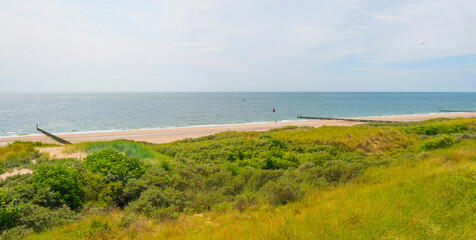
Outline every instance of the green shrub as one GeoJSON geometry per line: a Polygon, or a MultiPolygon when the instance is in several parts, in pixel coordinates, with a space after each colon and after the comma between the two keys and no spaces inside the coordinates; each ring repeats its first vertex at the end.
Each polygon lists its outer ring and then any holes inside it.
{"type": "Polygon", "coordinates": [[[138,199],[130,203],[127,207],[127,211],[131,211],[144,214],[147,216],[151,216],[154,211],[159,208],[167,208],[173,205],[176,206],[183,207],[185,204],[185,198],[184,193],[170,188],[165,189],[161,189],[157,187],[151,187],[142,193],[138,199]]]}
{"type": "Polygon", "coordinates": [[[232,180],[232,176],[231,172],[225,170],[221,170],[207,177],[204,181],[204,185],[207,189],[211,190],[225,186],[229,185],[229,182],[232,180]]]}
{"type": "Polygon", "coordinates": [[[22,207],[18,206],[17,202],[16,201],[6,202],[1,193],[0,198],[0,232],[6,229],[11,228],[15,225],[15,221],[18,216],[22,213],[22,207]]]}
{"type": "Polygon", "coordinates": [[[171,206],[164,208],[158,208],[151,212],[149,216],[156,219],[163,220],[170,220],[177,219],[180,215],[180,207],[175,205],[171,205],[171,206]]]}
{"type": "Polygon", "coordinates": [[[315,164],[311,162],[306,162],[302,164],[298,167],[297,171],[301,172],[305,172],[315,167],[315,164]]]}
{"type": "Polygon", "coordinates": [[[275,205],[279,205],[284,204],[295,201],[300,199],[304,196],[304,192],[299,184],[293,181],[289,181],[289,180],[284,178],[280,178],[277,182],[273,181],[268,182],[263,188],[266,195],[265,196],[270,204],[275,205]]]}
{"type": "Polygon", "coordinates": [[[214,212],[224,212],[231,208],[230,207],[229,203],[225,202],[221,202],[221,203],[216,204],[211,207],[211,210],[214,212]]]}
{"type": "Polygon", "coordinates": [[[15,200],[21,203],[25,203],[29,202],[36,197],[37,190],[35,188],[31,183],[31,178],[32,178],[31,174],[27,174],[23,175],[18,175],[10,177],[3,181],[0,181],[1,187],[3,193],[3,197],[7,203],[15,200]]]}
{"type": "Polygon", "coordinates": [[[410,133],[415,133],[421,135],[432,135],[443,134],[462,133],[468,131],[469,127],[467,124],[461,124],[457,123],[455,124],[428,124],[410,127],[406,128],[406,131],[410,133]]]}
{"type": "Polygon", "coordinates": [[[423,150],[433,150],[439,148],[447,147],[450,146],[455,143],[455,139],[453,137],[446,135],[441,135],[443,136],[433,138],[422,142],[422,143],[420,147],[423,150]]]}
{"type": "Polygon", "coordinates": [[[67,206],[63,205],[63,206],[55,210],[51,210],[51,209],[32,204],[26,204],[22,206],[24,208],[23,212],[17,221],[19,225],[27,227],[32,229],[36,231],[36,232],[56,226],[68,223],[78,219],[78,215],[74,212],[70,210],[67,206]]]}
{"type": "Polygon", "coordinates": [[[80,197],[82,194],[82,187],[80,183],[79,174],[77,170],[69,167],[62,164],[63,165],[42,165],[38,166],[32,177],[32,182],[33,186],[37,189],[48,188],[53,192],[54,203],[58,206],[65,204],[69,206],[74,209],[78,207],[82,204],[80,197]]]}
{"type": "Polygon", "coordinates": [[[233,204],[233,208],[238,210],[241,212],[254,205],[257,203],[257,200],[255,195],[249,193],[245,193],[236,196],[233,204]]]}
{"type": "Polygon", "coordinates": [[[287,169],[292,167],[296,167],[297,163],[292,161],[290,161],[277,157],[267,155],[262,164],[262,169],[272,170],[281,169],[287,169]]]}
{"type": "Polygon", "coordinates": [[[335,157],[329,153],[327,152],[315,152],[311,154],[308,160],[316,165],[322,166],[325,162],[330,161],[335,159],[335,157]]]}
{"type": "Polygon", "coordinates": [[[263,186],[270,181],[273,181],[277,179],[283,175],[284,171],[282,170],[259,170],[259,169],[253,171],[253,175],[249,176],[248,182],[247,183],[247,187],[251,189],[252,190],[257,190],[261,188],[263,186]]]}
{"type": "Polygon", "coordinates": [[[22,239],[34,233],[34,230],[25,226],[17,226],[3,231],[2,233],[1,231],[0,239],[4,240],[15,239],[22,239]]]}
{"type": "Polygon", "coordinates": [[[113,149],[105,149],[95,153],[87,156],[84,163],[87,170],[93,173],[99,173],[106,177],[108,181],[120,181],[127,182],[128,179],[133,178],[139,178],[144,172],[143,165],[137,157],[129,157],[113,149]]]}
{"type": "Polygon", "coordinates": [[[323,177],[329,182],[345,182],[359,175],[364,167],[364,165],[360,163],[350,163],[339,160],[334,161],[329,161],[325,163],[322,172],[323,177]]]}

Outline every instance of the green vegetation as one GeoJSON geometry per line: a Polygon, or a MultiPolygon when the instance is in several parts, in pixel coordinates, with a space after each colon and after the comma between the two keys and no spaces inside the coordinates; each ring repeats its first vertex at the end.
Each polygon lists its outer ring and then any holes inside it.
{"type": "Polygon", "coordinates": [[[443,136],[436,137],[422,142],[421,147],[422,150],[431,150],[445,147],[452,146],[450,145],[454,144],[455,140],[452,136],[445,135],[441,135],[443,136]]]}
{"type": "Polygon", "coordinates": [[[78,208],[81,204],[81,188],[79,180],[79,175],[77,170],[66,165],[62,164],[56,165],[39,165],[34,173],[32,177],[31,182],[35,189],[49,189],[52,194],[53,205],[61,206],[65,204],[69,205],[72,209],[78,208]]]}
{"type": "MultiPolygon", "coordinates": [[[[1,238],[58,239],[148,239],[153,238],[202,239],[242,238],[251,239],[350,239],[385,238],[474,239],[476,235],[476,179],[474,173],[476,169],[476,119],[438,120],[414,123],[372,124],[349,127],[296,128],[290,127],[264,132],[231,132],[159,145],[124,141],[85,143],[71,147],[90,153],[84,161],[68,159],[41,161],[34,165],[28,163],[34,170],[33,174],[10,177],[1,182],[0,209],[1,238]]],[[[14,143],[22,151],[36,152],[30,143],[14,143]]],[[[0,149],[4,152],[12,152],[10,145],[0,149]]],[[[24,162],[42,157],[34,154],[24,162]]],[[[15,161],[0,155],[4,162],[15,161]]]]}
{"type": "Polygon", "coordinates": [[[137,157],[141,159],[148,159],[157,158],[158,154],[150,150],[148,146],[144,144],[133,142],[135,141],[123,140],[114,140],[116,141],[100,142],[90,142],[80,143],[66,147],[68,152],[73,152],[78,150],[83,151],[89,154],[98,152],[104,149],[113,149],[126,154],[128,156],[133,157],[137,157]]]}
{"type": "Polygon", "coordinates": [[[0,172],[5,172],[12,169],[30,164],[32,160],[40,158],[40,153],[34,148],[36,147],[44,145],[40,143],[31,143],[15,142],[4,147],[0,147],[0,172]]]}

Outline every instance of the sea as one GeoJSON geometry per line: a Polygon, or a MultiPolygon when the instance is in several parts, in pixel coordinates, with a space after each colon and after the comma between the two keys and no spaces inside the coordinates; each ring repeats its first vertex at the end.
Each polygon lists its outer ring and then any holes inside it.
{"type": "Polygon", "coordinates": [[[55,133],[92,132],[143,129],[174,128],[193,126],[200,126],[257,123],[281,121],[298,121],[297,116],[340,117],[344,118],[355,117],[410,115],[437,113],[442,109],[449,110],[476,110],[476,92],[470,92],[322,92],[275,92],[177,93],[96,93],[0,93],[0,137],[37,134],[36,125],[47,131],[55,133]]]}

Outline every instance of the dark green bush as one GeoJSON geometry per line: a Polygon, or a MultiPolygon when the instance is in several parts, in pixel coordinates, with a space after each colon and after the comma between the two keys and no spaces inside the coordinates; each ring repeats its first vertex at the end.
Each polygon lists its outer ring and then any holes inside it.
{"type": "Polygon", "coordinates": [[[245,210],[250,207],[256,204],[257,202],[256,195],[248,193],[244,193],[236,196],[233,204],[233,208],[239,210],[240,212],[245,210]]]}
{"type": "Polygon", "coordinates": [[[77,170],[69,167],[65,165],[61,164],[62,165],[42,165],[38,166],[32,177],[32,182],[33,186],[37,189],[49,188],[49,190],[53,192],[54,203],[58,206],[65,204],[69,206],[74,209],[78,207],[82,204],[80,197],[82,194],[82,187],[80,183],[79,174],[77,170]]]}
{"type": "Polygon", "coordinates": [[[288,179],[284,178],[280,178],[277,182],[273,181],[269,182],[262,188],[266,195],[265,196],[269,203],[273,205],[277,205],[284,204],[295,201],[300,199],[304,196],[304,192],[299,184],[293,181],[289,181],[288,179]]]}
{"type": "Polygon", "coordinates": [[[289,161],[285,159],[277,157],[269,156],[269,155],[264,159],[262,169],[272,170],[281,169],[286,169],[294,167],[296,167],[298,163],[294,161],[289,161]]]}
{"type": "Polygon", "coordinates": [[[69,223],[77,219],[78,215],[68,207],[64,205],[58,209],[52,210],[51,209],[32,204],[26,204],[22,206],[24,210],[20,216],[17,221],[18,225],[24,226],[32,229],[38,232],[39,231],[63,224],[69,223]]]}
{"type": "Polygon", "coordinates": [[[11,228],[15,225],[15,221],[18,216],[22,213],[23,209],[16,201],[12,201],[7,203],[4,198],[2,193],[0,193],[0,232],[6,229],[11,228]]]}
{"type": "Polygon", "coordinates": [[[87,156],[84,163],[87,170],[93,173],[99,173],[106,177],[108,181],[120,181],[127,182],[128,179],[133,178],[139,178],[144,172],[143,165],[137,157],[129,157],[113,149],[105,149],[95,153],[87,156]]]}
{"type": "Polygon", "coordinates": [[[232,180],[232,176],[231,172],[225,170],[221,170],[207,177],[204,181],[204,185],[208,190],[212,190],[225,186],[229,185],[230,181],[232,180]]]}
{"type": "Polygon", "coordinates": [[[273,181],[277,179],[283,175],[284,171],[282,170],[262,170],[258,169],[253,171],[253,175],[250,176],[246,186],[252,190],[257,190],[261,188],[263,186],[270,181],[273,181]]]}
{"type": "Polygon", "coordinates": [[[181,207],[185,206],[186,201],[184,193],[170,188],[163,189],[156,187],[150,187],[142,193],[138,199],[132,202],[127,206],[126,210],[144,214],[149,217],[156,209],[161,208],[167,208],[173,205],[176,206],[181,207]]]}

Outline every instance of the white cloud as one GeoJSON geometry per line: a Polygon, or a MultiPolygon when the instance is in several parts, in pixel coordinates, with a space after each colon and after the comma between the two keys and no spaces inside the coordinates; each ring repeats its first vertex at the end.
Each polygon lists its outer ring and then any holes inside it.
{"type": "Polygon", "coordinates": [[[476,15],[473,10],[476,8],[476,2],[472,1],[457,0],[455,1],[433,0],[407,4],[378,12],[371,13],[371,18],[376,21],[371,23],[372,33],[371,37],[377,38],[373,41],[372,48],[379,50],[369,56],[372,61],[379,62],[394,62],[413,61],[425,59],[472,54],[476,53],[476,31],[472,30],[476,21],[476,15]]]}
{"type": "Polygon", "coordinates": [[[195,1],[142,1],[134,3],[120,2],[96,2],[26,1],[4,1],[0,10],[0,85],[21,90],[33,78],[42,80],[44,85],[60,90],[68,86],[73,89],[86,90],[99,90],[114,87],[118,90],[130,90],[129,86],[144,86],[144,90],[151,90],[149,84],[161,86],[159,90],[181,91],[181,86],[173,83],[178,81],[192,89],[209,85],[210,91],[233,90],[215,87],[230,86],[240,88],[235,90],[266,90],[266,86],[278,86],[283,89],[323,90],[315,87],[324,78],[339,80],[355,71],[366,72],[366,78],[396,76],[400,73],[409,75],[413,69],[407,70],[386,66],[393,63],[400,63],[476,53],[476,31],[472,30],[476,17],[472,10],[476,8],[476,2],[457,0],[412,1],[386,2],[341,0],[337,1],[277,1],[265,0],[221,1],[217,0],[195,1]],[[100,83],[92,89],[90,85],[81,83],[85,78],[100,83]],[[356,62],[338,71],[328,70],[341,67],[339,62],[352,62],[356,62]]]}

